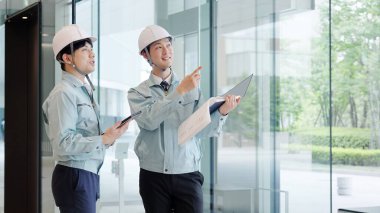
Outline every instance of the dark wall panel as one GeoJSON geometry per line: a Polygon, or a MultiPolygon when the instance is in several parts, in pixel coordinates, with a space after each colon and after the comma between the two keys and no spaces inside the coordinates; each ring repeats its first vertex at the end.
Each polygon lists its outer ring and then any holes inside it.
{"type": "Polygon", "coordinates": [[[39,79],[40,73],[40,3],[36,3],[8,18],[5,25],[5,197],[4,204],[5,212],[12,212],[23,213],[21,212],[35,213],[39,212],[40,184],[39,136],[40,88],[40,83],[39,79]]]}

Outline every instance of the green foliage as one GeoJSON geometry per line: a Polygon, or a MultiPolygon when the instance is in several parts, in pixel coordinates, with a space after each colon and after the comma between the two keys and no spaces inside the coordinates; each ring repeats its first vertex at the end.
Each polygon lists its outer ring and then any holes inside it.
{"type": "MultiPolygon", "coordinates": [[[[331,143],[332,147],[351,148],[365,149],[369,149],[370,141],[371,140],[370,135],[370,129],[350,128],[333,128],[332,131],[331,143]]],[[[330,133],[329,128],[316,128],[314,129],[309,129],[294,131],[291,132],[291,143],[307,144],[315,146],[319,146],[330,147],[330,133]]]]}
{"type": "Polygon", "coordinates": [[[293,77],[290,77],[285,79],[280,79],[281,83],[280,82],[279,97],[277,102],[278,106],[276,110],[279,112],[278,118],[279,120],[279,126],[281,130],[290,129],[295,128],[296,122],[299,118],[302,112],[302,104],[301,100],[304,100],[305,88],[302,84],[296,83],[300,80],[293,77]]]}
{"type": "MultiPolygon", "coordinates": [[[[327,3],[320,8],[321,37],[313,41],[312,74],[310,80],[310,84],[313,91],[311,97],[320,108],[319,122],[315,123],[324,126],[329,126],[329,103],[330,99],[329,82],[330,75],[329,70],[329,63],[331,63],[332,96],[332,115],[331,120],[333,126],[343,126],[348,127],[369,126],[366,117],[365,108],[368,101],[369,91],[369,87],[374,78],[378,79],[379,73],[379,56],[375,60],[373,55],[378,55],[379,49],[378,39],[380,26],[380,1],[376,0],[367,0],[363,1],[349,0],[335,0],[331,6],[331,30],[330,32],[329,13],[329,6],[327,3]],[[328,56],[331,48],[331,58],[328,56]],[[331,37],[331,46],[329,41],[331,37]]],[[[370,107],[369,111],[375,110],[370,107]]]]}
{"type": "MultiPolygon", "coordinates": [[[[354,165],[355,166],[380,166],[380,150],[365,150],[361,149],[343,148],[336,147],[332,149],[332,164],[354,165]]],[[[312,146],[312,159],[313,163],[329,164],[330,160],[330,150],[328,147],[316,146],[312,146]]]]}
{"type": "MultiPolygon", "coordinates": [[[[371,129],[349,128],[332,128],[332,164],[337,164],[361,166],[380,166],[380,150],[369,149],[370,137],[371,129]]],[[[330,160],[330,132],[329,128],[315,128],[313,129],[296,130],[291,133],[291,139],[288,149],[290,153],[297,153],[303,151],[312,151],[312,159],[313,163],[329,164],[330,160]]]]}
{"type": "MultiPolygon", "coordinates": [[[[367,128],[372,128],[372,134],[377,131],[376,126],[379,122],[380,102],[380,97],[378,93],[380,86],[380,51],[379,40],[380,18],[380,0],[366,0],[362,1],[350,0],[337,0],[332,2],[331,13],[331,29],[329,24],[330,9],[327,3],[318,9],[320,20],[319,34],[311,42],[311,68],[310,75],[295,76],[291,75],[272,77],[271,88],[276,90],[269,92],[270,98],[271,131],[290,130],[299,128],[329,126],[331,118],[333,128],[332,147],[347,147],[363,149],[374,148],[378,142],[374,141],[377,137],[373,136],[371,141],[371,131],[367,128]],[[330,91],[330,76],[331,80],[332,91],[330,91]],[[347,127],[341,129],[336,127],[347,127]],[[330,97],[332,102],[330,107],[330,97]],[[332,68],[330,73],[330,64],[332,68]]],[[[258,111],[259,107],[257,91],[262,92],[252,83],[246,96],[235,111],[231,112],[227,121],[225,131],[241,134],[246,138],[255,138],[257,133],[258,111]]],[[[292,139],[307,144],[329,146],[330,140],[329,129],[321,128],[316,130],[293,131],[292,139]]],[[[291,51],[292,40],[285,39],[281,40],[282,49],[291,51]]]]}

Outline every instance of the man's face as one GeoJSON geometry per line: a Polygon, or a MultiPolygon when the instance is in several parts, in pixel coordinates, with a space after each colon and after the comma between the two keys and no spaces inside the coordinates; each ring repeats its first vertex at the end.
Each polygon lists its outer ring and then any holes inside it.
{"type": "Polygon", "coordinates": [[[75,49],[74,60],[75,64],[78,69],[83,72],[87,74],[88,74],[92,73],[95,69],[95,55],[92,48],[91,44],[90,44],[86,42],[85,46],[82,47],[76,50],[75,49]]]}
{"type": "Polygon", "coordinates": [[[165,38],[155,42],[150,45],[150,55],[152,60],[154,64],[160,67],[165,69],[171,66],[173,62],[173,58],[174,54],[173,48],[169,38],[165,38]]]}

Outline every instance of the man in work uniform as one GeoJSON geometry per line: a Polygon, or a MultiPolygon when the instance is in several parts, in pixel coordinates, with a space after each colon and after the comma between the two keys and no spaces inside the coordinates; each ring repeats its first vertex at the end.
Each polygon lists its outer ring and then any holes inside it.
{"type": "Polygon", "coordinates": [[[195,136],[183,144],[178,144],[178,126],[200,106],[201,93],[198,87],[200,78],[199,67],[180,81],[171,69],[174,55],[172,44],[172,37],[163,27],[152,25],[145,28],[139,36],[139,52],[148,62],[152,68],[149,78],[136,87],[129,90],[128,99],[132,113],[142,110],[142,114],[136,118],[140,131],[135,144],[135,150],[140,162],[140,173],[139,188],[146,213],[158,213],[174,211],[181,213],[198,213],[203,212],[203,199],[202,186],[204,178],[199,170],[201,157],[199,138],[206,136],[217,136],[220,132],[228,113],[235,108],[240,101],[239,97],[227,96],[223,105],[211,115],[211,123],[195,136]]]}
{"type": "Polygon", "coordinates": [[[85,32],[77,25],[68,25],[59,30],[53,39],[53,49],[56,60],[60,63],[62,70],[62,78],[61,82],[57,83],[43,104],[43,111],[44,119],[47,135],[51,143],[53,151],[53,156],[56,162],[52,177],[52,189],[55,202],[62,213],[96,213],[96,202],[99,197],[99,170],[103,163],[106,148],[114,143],[128,128],[128,123],[122,127],[118,128],[120,121],[115,124],[103,132],[99,121],[100,117],[98,105],[94,99],[93,94],[94,88],[88,76],[95,68],[95,57],[92,44],[96,39],[85,32]]]}

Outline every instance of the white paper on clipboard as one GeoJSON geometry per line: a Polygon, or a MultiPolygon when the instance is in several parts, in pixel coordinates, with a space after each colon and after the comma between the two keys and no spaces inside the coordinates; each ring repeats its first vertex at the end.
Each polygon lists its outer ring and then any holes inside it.
{"type": "Polygon", "coordinates": [[[242,98],[244,97],[250,84],[253,74],[252,74],[246,78],[224,94],[222,96],[212,97],[205,102],[200,108],[184,121],[180,126],[178,130],[178,144],[183,144],[184,143],[193,137],[204,128],[211,122],[211,114],[219,108],[224,102],[226,95],[232,95],[239,96],[242,98]]]}
{"type": "Polygon", "coordinates": [[[211,121],[210,110],[210,106],[217,102],[221,102],[224,101],[224,97],[213,97],[209,99],[201,106],[201,107],[183,122],[182,123],[179,127],[178,134],[178,143],[181,144],[185,143],[187,141],[193,137],[200,131],[208,125],[211,121]]]}

